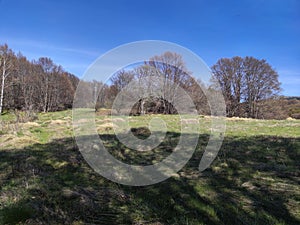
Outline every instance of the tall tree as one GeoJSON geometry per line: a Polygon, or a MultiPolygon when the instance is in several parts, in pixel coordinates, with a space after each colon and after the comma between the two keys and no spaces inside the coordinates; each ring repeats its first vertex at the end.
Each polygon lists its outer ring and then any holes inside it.
{"type": "MultiPolygon", "coordinates": [[[[138,96],[139,100],[135,107],[137,111],[136,113],[141,115],[145,114],[147,110],[146,107],[146,101],[151,102],[151,98],[155,96],[160,97],[162,96],[162,91],[158,90],[159,84],[158,85],[159,80],[157,79],[158,73],[158,71],[153,67],[149,65],[145,64],[134,69],[134,74],[137,80],[137,84],[135,89],[137,89],[136,93],[140,96],[138,96]]],[[[155,110],[152,112],[156,113],[155,110]]]]}
{"type": "MultiPolygon", "coordinates": [[[[111,98],[115,99],[115,98],[121,90],[122,91],[134,78],[134,74],[130,71],[120,70],[122,71],[117,72],[110,80],[112,84],[111,85],[110,90],[111,98]]],[[[123,103],[122,99],[118,104],[115,105],[117,112],[120,113],[122,108],[126,105],[124,101],[123,103]]],[[[121,95],[120,98],[124,99],[124,95],[121,95]]],[[[113,100],[112,101],[113,103],[113,100]]]]}
{"type": "Polygon", "coordinates": [[[7,78],[11,73],[12,66],[13,66],[11,61],[13,54],[12,50],[8,48],[7,44],[3,44],[5,45],[0,46],[0,66],[1,78],[1,82],[0,101],[0,114],[1,114],[3,110],[4,92],[5,86],[5,82],[7,78]]]}
{"type": "Polygon", "coordinates": [[[39,59],[37,63],[42,69],[43,73],[40,74],[40,89],[42,101],[41,103],[43,112],[48,112],[51,108],[51,98],[52,86],[54,75],[56,68],[56,66],[50,58],[44,57],[39,58],[39,59]]]}
{"type": "Polygon", "coordinates": [[[212,66],[213,77],[215,81],[219,83],[225,100],[226,106],[227,116],[238,116],[240,113],[240,104],[242,99],[243,77],[244,73],[243,72],[243,59],[237,56],[230,59],[228,58],[223,58],[218,60],[216,64],[212,66]]]}
{"type": "Polygon", "coordinates": [[[162,77],[163,81],[163,86],[162,99],[170,101],[166,105],[167,101],[163,101],[164,104],[165,114],[171,114],[175,113],[175,109],[172,106],[174,102],[178,87],[181,86],[181,87],[188,82],[190,77],[190,73],[187,69],[181,55],[177,53],[173,52],[166,52],[161,55],[154,56],[145,64],[155,68],[162,77]]]}
{"type": "Polygon", "coordinates": [[[27,60],[27,58],[20,53],[18,53],[16,58],[15,69],[15,85],[13,85],[17,88],[13,91],[15,93],[11,96],[15,99],[14,104],[14,108],[18,108],[27,111],[32,111],[37,110],[37,106],[38,106],[36,99],[39,94],[38,92],[37,79],[37,75],[36,66],[27,60]]]}
{"type": "Polygon", "coordinates": [[[219,83],[225,99],[227,115],[230,116],[241,116],[245,115],[248,117],[258,118],[260,108],[259,106],[264,103],[264,100],[277,95],[280,90],[280,83],[278,80],[278,73],[264,60],[259,60],[252,57],[248,57],[242,58],[237,56],[232,58],[223,58],[218,60],[216,64],[212,66],[213,80],[219,83]]]}
{"type": "MultiPolygon", "coordinates": [[[[114,76],[111,80],[112,84],[110,89],[114,97],[122,89],[126,92],[126,96],[130,98],[133,97],[139,100],[135,103],[134,108],[131,112],[133,114],[138,114],[142,115],[149,112],[153,113],[176,114],[175,104],[182,98],[183,91],[179,91],[183,89],[188,93],[193,100],[199,112],[203,113],[207,113],[207,107],[208,105],[203,91],[204,85],[201,86],[191,75],[187,69],[183,60],[182,56],[174,52],[165,52],[163,54],[151,57],[150,60],[138,65],[133,70],[127,71],[121,71],[114,76]],[[134,81],[128,90],[123,88],[131,81],[134,81]]],[[[119,108],[122,108],[122,101],[119,101],[119,108]]]]}
{"type": "Polygon", "coordinates": [[[276,96],[279,92],[281,90],[277,72],[263,59],[259,60],[252,57],[246,57],[244,60],[244,94],[244,98],[247,105],[246,114],[247,112],[248,117],[257,118],[261,107],[264,102],[263,100],[276,96]]]}
{"type": "Polygon", "coordinates": [[[60,76],[60,81],[58,85],[59,97],[59,110],[68,108],[72,108],[73,98],[74,100],[74,93],[75,95],[77,84],[78,86],[79,79],[73,75],[67,72],[62,72],[62,73],[60,76]]]}
{"type": "Polygon", "coordinates": [[[110,79],[110,80],[112,84],[111,87],[112,85],[115,89],[117,93],[119,92],[134,79],[134,74],[130,72],[124,71],[126,70],[122,70],[118,72],[110,79]]]}

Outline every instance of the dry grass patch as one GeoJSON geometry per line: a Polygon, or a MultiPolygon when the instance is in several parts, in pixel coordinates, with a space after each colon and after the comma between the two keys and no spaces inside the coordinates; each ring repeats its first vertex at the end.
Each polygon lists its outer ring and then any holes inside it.
{"type": "Polygon", "coordinates": [[[28,122],[23,124],[22,123],[22,127],[26,129],[29,128],[34,127],[36,127],[41,126],[36,122],[28,122]]]}
{"type": "Polygon", "coordinates": [[[51,120],[50,124],[53,125],[59,125],[67,123],[69,121],[63,120],[57,119],[59,120],[51,120]]]}
{"type": "Polygon", "coordinates": [[[291,117],[287,117],[289,118],[286,118],[286,120],[290,121],[294,121],[298,119],[296,119],[291,117]]]}
{"type": "Polygon", "coordinates": [[[257,121],[257,119],[250,118],[236,117],[226,117],[226,120],[233,121],[257,121]]]}

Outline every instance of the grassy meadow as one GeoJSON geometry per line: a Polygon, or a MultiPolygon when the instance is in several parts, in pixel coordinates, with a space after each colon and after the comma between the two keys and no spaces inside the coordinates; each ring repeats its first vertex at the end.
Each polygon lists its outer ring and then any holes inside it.
{"type": "MultiPolygon", "coordinates": [[[[0,116],[0,224],[145,224],[149,225],[186,224],[231,224],[281,224],[300,224],[300,120],[261,120],[234,118],[226,119],[226,132],[223,144],[216,159],[210,167],[201,173],[197,169],[209,137],[211,118],[200,116],[200,136],[197,148],[191,159],[184,168],[170,178],[160,183],[143,187],[133,187],[116,184],[97,174],[84,160],[77,147],[73,135],[72,110],[52,113],[39,113],[36,122],[16,123],[14,115],[9,113],[0,116]]],[[[127,163],[145,165],[160,161],[171,153],[180,136],[179,121],[178,115],[151,115],[130,117],[132,133],[143,140],[150,134],[146,128],[151,119],[158,116],[166,122],[168,130],[163,142],[152,151],[142,152],[133,151],[118,142],[112,127],[113,118],[99,112],[96,116],[97,131],[104,144],[112,155],[127,163]]]]}

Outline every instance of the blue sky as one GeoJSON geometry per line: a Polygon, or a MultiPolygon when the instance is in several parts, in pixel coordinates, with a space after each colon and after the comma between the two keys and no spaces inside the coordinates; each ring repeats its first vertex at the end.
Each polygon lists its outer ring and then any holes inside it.
{"type": "Polygon", "coordinates": [[[107,51],[125,43],[142,40],[161,40],[173,42],[190,49],[198,55],[211,67],[221,57],[246,56],[252,56],[261,59],[266,59],[279,74],[283,90],[282,95],[300,96],[300,0],[228,0],[224,1],[208,0],[188,0],[184,1],[154,0],[149,1],[117,0],[108,0],[104,1],[96,0],[74,1],[60,0],[0,0],[1,23],[0,28],[0,44],[6,43],[16,52],[20,51],[30,59],[37,59],[43,55],[52,58],[54,62],[61,65],[69,72],[81,77],[90,64],[107,51]]]}

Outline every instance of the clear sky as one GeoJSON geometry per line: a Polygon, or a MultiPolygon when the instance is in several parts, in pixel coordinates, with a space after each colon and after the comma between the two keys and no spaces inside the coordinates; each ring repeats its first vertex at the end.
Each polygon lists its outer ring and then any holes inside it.
{"type": "Polygon", "coordinates": [[[173,42],[188,48],[197,54],[211,67],[221,57],[246,56],[252,56],[259,59],[266,59],[279,74],[283,90],[282,94],[292,96],[300,96],[300,0],[187,0],[183,1],[155,0],[146,1],[140,0],[40,0],[0,0],[0,13],[1,17],[0,30],[0,44],[6,43],[16,52],[20,51],[31,60],[44,56],[52,58],[54,62],[61,65],[68,71],[80,77],[91,63],[107,51],[118,46],[129,42],[143,40],[161,40],[173,42]]]}

